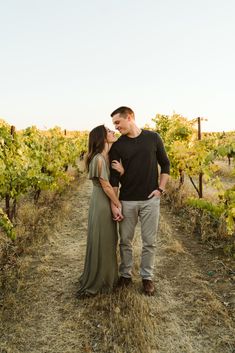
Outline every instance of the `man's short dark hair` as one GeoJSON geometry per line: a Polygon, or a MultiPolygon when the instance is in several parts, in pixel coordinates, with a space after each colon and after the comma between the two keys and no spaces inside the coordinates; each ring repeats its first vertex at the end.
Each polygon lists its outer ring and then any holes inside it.
{"type": "Polygon", "coordinates": [[[128,107],[124,106],[122,106],[118,108],[111,113],[111,117],[112,117],[117,114],[119,114],[125,117],[126,117],[127,114],[130,114],[134,116],[134,113],[132,109],[128,107]]]}

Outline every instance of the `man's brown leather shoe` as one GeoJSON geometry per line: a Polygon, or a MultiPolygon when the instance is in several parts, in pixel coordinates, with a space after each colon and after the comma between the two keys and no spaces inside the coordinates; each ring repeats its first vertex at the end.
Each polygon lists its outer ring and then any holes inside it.
{"type": "Polygon", "coordinates": [[[129,286],[132,282],[132,278],[128,277],[121,277],[123,276],[119,277],[117,285],[117,287],[121,287],[121,288],[129,286]]]}
{"type": "Polygon", "coordinates": [[[153,296],[155,292],[155,289],[154,284],[152,280],[144,279],[142,281],[144,293],[149,296],[153,296]]]}

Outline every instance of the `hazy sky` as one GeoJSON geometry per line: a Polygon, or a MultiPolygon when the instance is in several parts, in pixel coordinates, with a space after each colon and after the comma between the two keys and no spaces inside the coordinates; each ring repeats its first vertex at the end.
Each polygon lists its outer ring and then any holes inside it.
{"type": "Polygon", "coordinates": [[[80,130],[89,129],[103,123],[112,128],[110,113],[120,105],[129,105],[135,112],[138,126],[150,123],[157,113],[170,114],[174,111],[189,118],[201,116],[209,120],[203,124],[203,130],[235,130],[235,0],[229,0],[141,0],[85,0],[0,0],[0,117],[19,128],[36,125],[40,128],[58,126],[63,128],[80,130]]]}

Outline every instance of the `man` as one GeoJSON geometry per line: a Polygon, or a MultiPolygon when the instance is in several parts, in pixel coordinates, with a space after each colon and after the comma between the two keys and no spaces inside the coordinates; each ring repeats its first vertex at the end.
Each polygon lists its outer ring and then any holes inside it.
{"type": "Polygon", "coordinates": [[[139,218],[141,224],[142,252],[140,274],[142,278],[143,288],[146,295],[153,295],[155,290],[153,280],[154,263],[156,243],[156,239],[160,208],[160,197],[164,193],[165,187],[169,177],[170,164],[162,141],[159,135],[153,131],[142,130],[136,125],[134,113],[130,108],[123,106],[112,112],[111,116],[115,127],[121,134],[120,138],[113,145],[110,151],[110,162],[115,166],[115,160],[123,162],[124,172],[122,176],[115,170],[111,168],[110,182],[115,191],[118,195],[119,181],[121,185],[119,197],[122,205],[122,214],[112,203],[111,206],[113,214],[115,220],[119,221],[120,243],[120,253],[121,257],[119,286],[128,286],[132,281],[132,242],[134,235],[136,225],[139,218]],[[158,183],[158,163],[161,168],[160,177],[158,183]]]}

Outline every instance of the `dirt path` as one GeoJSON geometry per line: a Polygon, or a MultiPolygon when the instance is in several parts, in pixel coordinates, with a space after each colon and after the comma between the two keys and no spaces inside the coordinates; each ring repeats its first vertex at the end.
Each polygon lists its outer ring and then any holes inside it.
{"type": "Polygon", "coordinates": [[[235,278],[232,270],[217,256],[203,245],[181,230],[179,220],[168,212],[166,205],[162,206],[160,230],[158,240],[156,275],[155,279],[157,290],[156,296],[152,298],[145,297],[141,291],[141,284],[138,274],[138,269],[140,249],[139,228],[137,230],[135,240],[135,258],[134,281],[132,288],[109,295],[101,295],[91,299],[79,300],[75,297],[78,278],[82,272],[86,242],[87,211],[91,186],[90,181],[86,181],[76,189],[72,189],[68,196],[70,210],[46,243],[19,259],[18,284],[15,291],[8,294],[4,301],[0,302],[2,315],[0,349],[0,353],[70,353],[74,352],[125,353],[235,353],[235,278]]]}

